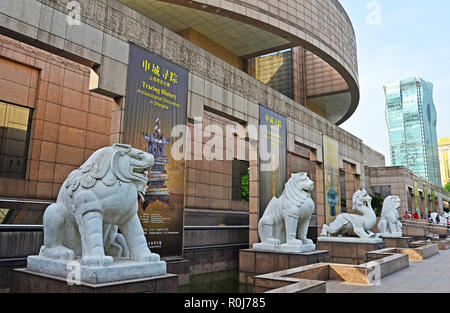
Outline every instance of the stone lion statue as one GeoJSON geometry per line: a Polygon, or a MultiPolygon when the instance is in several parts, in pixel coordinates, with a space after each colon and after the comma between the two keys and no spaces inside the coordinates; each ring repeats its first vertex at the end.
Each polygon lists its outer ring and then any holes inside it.
{"type": "Polygon", "coordinates": [[[314,182],[308,177],[306,173],[292,174],[292,176],[286,184],[283,192],[280,198],[275,197],[271,200],[259,222],[258,229],[261,240],[261,244],[255,244],[253,248],[283,245],[285,247],[293,247],[294,250],[303,245],[313,245],[312,240],[306,238],[311,217],[316,206],[311,198],[310,192],[314,190],[314,182]]]}
{"type": "Polygon", "coordinates": [[[398,210],[400,207],[401,201],[398,196],[388,196],[383,203],[382,209],[381,218],[378,224],[378,229],[382,236],[387,237],[402,237],[402,225],[399,219],[399,215],[398,210]]]}
{"type": "Polygon", "coordinates": [[[325,236],[352,235],[354,234],[363,239],[376,238],[380,236],[369,231],[376,225],[376,215],[371,206],[371,201],[372,199],[368,194],[366,190],[357,190],[353,196],[353,208],[363,215],[343,213],[339,214],[334,221],[329,225],[323,225],[323,229],[320,236],[327,237],[325,236]]]}
{"type": "Polygon", "coordinates": [[[128,257],[133,261],[156,262],[160,260],[159,255],[150,252],[140,221],[137,214],[138,208],[137,195],[146,191],[148,179],[147,173],[154,162],[153,155],[123,144],[116,144],[111,147],[105,147],[93,153],[89,158],[79,169],[72,171],[63,184],[58,195],[56,203],[49,206],[46,210],[43,217],[44,231],[44,244],[40,250],[40,256],[55,259],[72,260],[77,256],[81,256],[81,265],[94,267],[107,266],[113,262],[113,257],[128,257]]]}

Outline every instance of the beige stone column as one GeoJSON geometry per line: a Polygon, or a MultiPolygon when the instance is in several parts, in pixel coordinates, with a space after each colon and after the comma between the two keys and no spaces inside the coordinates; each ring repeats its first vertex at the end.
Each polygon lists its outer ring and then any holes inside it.
{"type": "Polygon", "coordinates": [[[352,205],[353,195],[356,191],[355,186],[355,178],[352,172],[352,165],[348,163],[344,162],[345,180],[345,196],[346,202],[347,212],[350,212],[352,209],[352,205]]]}
{"type": "Polygon", "coordinates": [[[326,211],[325,202],[324,177],[323,164],[316,162],[315,166],[316,176],[316,206],[317,216],[318,236],[319,236],[326,221],[326,218],[325,209],[326,211]]]}
{"type": "Polygon", "coordinates": [[[124,132],[125,126],[124,124],[126,109],[125,110],[126,97],[122,97],[114,100],[112,106],[112,115],[111,126],[110,143],[111,145],[117,143],[122,143],[124,138],[124,132]]]}
{"type": "Polygon", "coordinates": [[[301,47],[292,47],[293,70],[294,90],[294,100],[304,106],[306,105],[306,68],[305,49],[301,47]]]}
{"type": "Polygon", "coordinates": [[[249,202],[249,244],[251,248],[254,243],[259,243],[258,231],[259,213],[259,169],[258,148],[257,150],[258,144],[256,143],[249,143],[250,162],[249,160],[250,168],[249,183],[250,187],[249,202]]]}

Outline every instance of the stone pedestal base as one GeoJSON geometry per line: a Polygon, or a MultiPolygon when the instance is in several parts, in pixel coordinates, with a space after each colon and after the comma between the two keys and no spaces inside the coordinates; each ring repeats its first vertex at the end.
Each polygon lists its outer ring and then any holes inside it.
{"type": "Polygon", "coordinates": [[[65,279],[60,277],[39,273],[33,272],[24,268],[12,270],[12,278],[11,293],[174,293],[178,292],[178,277],[174,274],[168,274],[161,276],[128,280],[117,282],[98,284],[81,283],[80,285],[69,285],[65,279]]]}
{"type": "Polygon", "coordinates": [[[190,281],[190,273],[189,268],[190,264],[189,260],[183,259],[164,259],[165,262],[166,260],[167,268],[167,272],[173,274],[177,274],[178,276],[179,286],[189,285],[190,281]]]}
{"type": "Polygon", "coordinates": [[[62,260],[56,260],[39,256],[29,256],[27,260],[27,269],[32,272],[40,273],[60,277],[64,279],[70,278],[91,284],[98,284],[143,278],[165,275],[167,273],[166,268],[166,262],[162,261],[154,262],[137,262],[127,259],[115,258],[113,263],[106,267],[88,267],[80,264],[80,259],[76,259],[72,261],[62,260]]]}
{"type": "Polygon", "coordinates": [[[298,245],[283,244],[281,245],[274,245],[263,243],[255,243],[257,244],[253,244],[253,250],[262,251],[276,252],[285,253],[301,253],[315,251],[316,249],[316,244],[298,245]]]}
{"type": "Polygon", "coordinates": [[[413,238],[411,237],[402,237],[398,238],[392,237],[382,237],[385,247],[386,248],[409,248],[409,244],[413,241],[413,238]]]}
{"type": "Polygon", "coordinates": [[[357,265],[366,263],[366,253],[384,248],[383,240],[379,238],[375,239],[366,239],[342,237],[319,237],[317,241],[317,246],[319,250],[328,250],[330,255],[330,262],[335,263],[357,265]]]}
{"type": "Polygon", "coordinates": [[[313,251],[301,253],[285,253],[270,251],[261,251],[253,249],[239,250],[239,283],[247,285],[254,285],[254,276],[270,273],[317,263],[328,262],[329,258],[328,251],[313,251]]]}
{"type": "Polygon", "coordinates": [[[450,240],[446,239],[447,240],[442,240],[438,241],[439,250],[446,250],[450,249],[450,240]]]}

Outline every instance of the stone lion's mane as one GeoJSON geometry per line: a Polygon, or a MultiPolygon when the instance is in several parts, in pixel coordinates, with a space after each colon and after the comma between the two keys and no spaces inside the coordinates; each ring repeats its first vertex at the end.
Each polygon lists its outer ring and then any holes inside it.
{"type": "Polygon", "coordinates": [[[71,172],[66,181],[64,186],[68,191],[70,196],[80,187],[87,188],[91,188],[95,186],[96,182],[100,180],[107,186],[111,186],[115,184],[117,180],[117,169],[113,169],[116,165],[115,159],[117,154],[122,154],[123,150],[118,150],[111,147],[105,147],[93,153],[83,165],[78,169],[71,172]]]}
{"type": "Polygon", "coordinates": [[[388,196],[384,201],[382,207],[382,211],[381,216],[384,217],[390,215],[390,214],[395,208],[393,204],[394,204],[394,201],[398,198],[394,196],[388,196]]]}
{"type": "Polygon", "coordinates": [[[289,201],[298,206],[302,206],[308,195],[309,194],[304,191],[303,192],[302,184],[307,182],[308,180],[306,175],[299,181],[297,181],[296,177],[292,176],[285,185],[285,192],[287,197],[289,201]]]}
{"type": "Polygon", "coordinates": [[[357,190],[354,194],[352,200],[352,204],[355,206],[359,207],[363,205],[363,199],[364,199],[363,195],[368,195],[366,191],[364,190],[357,190]]]}

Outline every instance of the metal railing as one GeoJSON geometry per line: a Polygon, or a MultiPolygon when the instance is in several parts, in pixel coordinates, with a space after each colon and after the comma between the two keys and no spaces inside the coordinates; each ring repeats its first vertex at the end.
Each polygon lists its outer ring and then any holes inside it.
{"type": "Polygon", "coordinates": [[[29,225],[11,224],[0,224],[0,232],[36,232],[43,231],[43,225],[29,225]]]}
{"type": "MultiPolygon", "coordinates": [[[[43,225],[30,225],[10,224],[0,224],[0,232],[26,231],[43,231],[43,225]]],[[[227,225],[223,226],[184,226],[184,230],[236,230],[249,229],[249,225],[227,225]]]]}
{"type": "Polygon", "coordinates": [[[425,228],[444,229],[444,228],[448,230],[450,229],[450,227],[449,225],[433,224],[426,222],[414,221],[403,219],[402,218],[401,222],[403,225],[410,226],[416,226],[425,228]]]}
{"type": "Polygon", "coordinates": [[[225,226],[184,226],[184,230],[236,230],[249,229],[249,225],[229,225],[225,226]]]}

